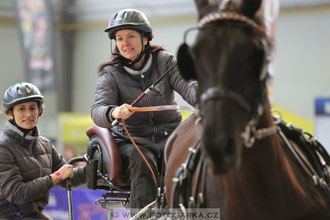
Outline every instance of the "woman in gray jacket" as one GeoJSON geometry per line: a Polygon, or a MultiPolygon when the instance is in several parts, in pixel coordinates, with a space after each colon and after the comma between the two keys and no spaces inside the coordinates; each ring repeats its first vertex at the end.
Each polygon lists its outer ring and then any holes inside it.
{"type": "Polygon", "coordinates": [[[85,167],[74,168],[65,161],[52,144],[51,141],[39,135],[39,132],[36,126],[39,118],[43,113],[44,108],[43,101],[43,97],[37,87],[30,83],[23,82],[15,84],[7,89],[4,95],[4,100],[3,104],[5,112],[8,117],[8,121],[0,134],[0,219],[53,219],[42,212],[44,208],[48,203],[50,188],[68,178],[72,178],[72,185],[76,186],[86,182],[85,167]]]}
{"type": "MultiPolygon", "coordinates": [[[[132,208],[142,208],[157,198],[157,188],[150,171],[140,155],[130,141],[124,129],[120,119],[124,119],[128,130],[148,161],[153,170],[157,174],[163,159],[163,152],[165,143],[168,137],[182,120],[180,112],[176,111],[144,112],[139,112],[132,114],[130,104],[164,73],[176,64],[176,60],[173,55],[166,51],[162,47],[149,44],[153,37],[150,24],[146,16],[140,11],[133,9],[124,9],[114,14],[111,18],[108,26],[105,30],[111,40],[115,40],[116,45],[109,61],[100,65],[95,94],[95,101],[92,107],[91,114],[94,123],[101,127],[110,128],[119,146],[127,179],[131,187],[131,193],[129,205],[132,208]],[[118,124],[112,127],[113,120],[119,120],[118,124]]],[[[174,91],[178,92],[190,105],[196,105],[197,81],[184,81],[175,67],[158,85],[135,106],[140,107],[177,104],[174,100],[174,91]]]]}

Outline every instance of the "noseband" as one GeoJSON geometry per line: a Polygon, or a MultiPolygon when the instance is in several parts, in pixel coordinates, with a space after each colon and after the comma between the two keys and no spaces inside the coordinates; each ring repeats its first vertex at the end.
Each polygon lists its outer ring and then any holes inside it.
{"type": "MultiPolygon", "coordinates": [[[[262,65],[261,72],[259,76],[259,88],[258,95],[255,99],[254,105],[250,105],[248,101],[244,97],[238,93],[234,91],[217,87],[211,87],[207,89],[201,94],[200,99],[201,103],[204,104],[211,100],[215,101],[225,99],[227,99],[235,103],[247,112],[249,113],[249,120],[244,130],[241,135],[245,146],[250,147],[254,144],[256,137],[255,139],[256,126],[258,121],[264,110],[263,108],[263,104],[266,94],[266,79],[268,59],[268,50],[265,38],[261,38],[261,42],[264,47],[265,53],[266,54],[262,65]]],[[[212,23],[222,21],[230,21],[243,23],[251,27],[255,30],[263,35],[265,33],[264,29],[253,20],[243,15],[236,12],[232,12],[228,11],[224,12],[220,11],[218,12],[213,12],[209,14],[202,18],[198,24],[198,29],[204,29],[206,25],[212,23]]]]}

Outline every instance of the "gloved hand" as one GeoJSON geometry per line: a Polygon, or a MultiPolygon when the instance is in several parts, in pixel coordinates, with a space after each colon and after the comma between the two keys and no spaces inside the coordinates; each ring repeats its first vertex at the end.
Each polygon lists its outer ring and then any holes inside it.
{"type": "Polygon", "coordinates": [[[88,164],[84,167],[85,173],[85,175],[87,179],[87,187],[90,189],[94,190],[96,189],[97,175],[97,160],[90,160],[88,164]],[[91,165],[92,164],[94,165],[91,165]],[[93,170],[94,169],[96,170],[93,170]]]}
{"type": "Polygon", "coordinates": [[[86,167],[85,165],[84,168],[84,173],[87,180],[87,183],[89,183],[91,178],[91,174],[92,170],[91,172],[91,166],[87,163],[86,167]]]}

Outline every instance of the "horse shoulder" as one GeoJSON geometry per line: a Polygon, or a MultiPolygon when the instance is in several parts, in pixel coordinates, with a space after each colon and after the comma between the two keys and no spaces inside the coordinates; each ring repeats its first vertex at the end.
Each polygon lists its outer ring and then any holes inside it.
{"type": "Polygon", "coordinates": [[[178,169],[185,160],[187,156],[189,151],[188,149],[195,144],[200,137],[201,133],[199,129],[198,125],[196,125],[196,121],[198,120],[198,116],[192,115],[180,124],[170,136],[167,141],[165,147],[165,165],[166,163],[165,180],[167,201],[170,203],[171,199],[172,185],[172,180],[176,173],[178,169]]]}
{"type": "Polygon", "coordinates": [[[196,115],[192,115],[185,120],[175,129],[167,140],[165,147],[165,162],[167,163],[173,150],[177,151],[178,150],[186,148],[184,146],[193,144],[196,140],[198,129],[196,125],[195,127],[195,123],[198,118],[196,115]]]}

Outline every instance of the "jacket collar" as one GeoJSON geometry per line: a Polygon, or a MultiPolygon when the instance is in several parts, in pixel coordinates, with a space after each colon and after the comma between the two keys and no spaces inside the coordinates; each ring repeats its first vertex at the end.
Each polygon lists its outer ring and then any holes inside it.
{"type": "Polygon", "coordinates": [[[151,66],[152,62],[152,54],[150,54],[148,60],[144,66],[141,70],[136,70],[132,69],[129,67],[125,66],[123,67],[125,70],[126,71],[130,74],[134,76],[138,76],[142,74],[144,74],[148,72],[151,66]]]}
{"type": "Polygon", "coordinates": [[[24,138],[24,133],[15,126],[9,122],[7,122],[4,130],[7,130],[7,133],[13,137],[15,141],[22,143],[25,140],[29,141],[33,141],[35,138],[39,136],[39,132],[38,129],[36,129],[35,136],[28,135],[28,133],[24,138]]]}

